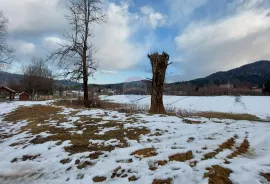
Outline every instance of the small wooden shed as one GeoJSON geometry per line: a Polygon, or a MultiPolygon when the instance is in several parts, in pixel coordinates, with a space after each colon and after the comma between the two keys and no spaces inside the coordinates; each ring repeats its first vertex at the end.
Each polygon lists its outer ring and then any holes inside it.
{"type": "Polygon", "coordinates": [[[29,101],[29,96],[31,95],[27,94],[29,93],[23,92],[19,95],[19,100],[22,101],[29,101]]]}
{"type": "Polygon", "coordinates": [[[3,86],[1,87],[0,88],[0,95],[1,99],[6,99],[8,97],[10,101],[14,100],[14,97],[16,92],[13,90],[7,87],[3,86]]]}

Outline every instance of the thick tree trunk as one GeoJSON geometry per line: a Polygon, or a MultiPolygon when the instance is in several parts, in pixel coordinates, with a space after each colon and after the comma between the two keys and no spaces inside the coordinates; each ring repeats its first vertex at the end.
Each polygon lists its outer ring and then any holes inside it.
{"type": "Polygon", "coordinates": [[[149,60],[150,59],[152,67],[153,78],[152,79],[151,101],[151,104],[150,113],[159,114],[164,114],[166,113],[165,110],[163,103],[163,97],[164,83],[166,71],[168,64],[169,59],[169,55],[164,52],[160,55],[157,53],[151,54],[153,55],[148,55],[149,60]]]}

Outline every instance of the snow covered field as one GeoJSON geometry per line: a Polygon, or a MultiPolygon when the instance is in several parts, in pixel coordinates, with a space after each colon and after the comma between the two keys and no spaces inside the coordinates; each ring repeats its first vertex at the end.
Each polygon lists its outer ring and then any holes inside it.
{"type": "MultiPolygon", "coordinates": [[[[62,107],[59,111],[55,112],[54,107],[47,102],[14,102],[10,103],[0,103],[0,184],[37,184],[56,184],[67,183],[74,184],[79,183],[86,184],[99,182],[117,184],[128,183],[149,184],[153,183],[194,184],[205,184],[209,182],[208,176],[204,177],[205,173],[210,177],[218,177],[209,167],[216,165],[232,170],[228,177],[231,182],[237,184],[251,184],[268,183],[261,173],[270,173],[270,123],[239,121],[225,119],[221,120],[217,119],[211,120],[204,118],[181,118],[172,116],[140,114],[129,114],[113,111],[96,109],[86,110],[67,108],[62,107]],[[34,106],[38,104],[47,106],[34,106]]],[[[180,108],[189,108],[199,111],[203,110],[227,112],[250,113],[262,116],[270,115],[261,104],[269,104],[269,97],[242,97],[243,105],[235,105],[233,97],[164,97],[166,105],[172,104],[180,108]]],[[[115,96],[106,98],[119,102],[125,103],[142,98],[139,96],[134,96],[127,98],[123,96],[115,96]]],[[[138,101],[140,103],[149,103],[149,97],[138,101]]]]}
{"type": "MultiPolygon", "coordinates": [[[[212,111],[216,112],[237,113],[246,113],[254,115],[264,119],[270,116],[270,96],[245,96],[241,97],[241,101],[236,102],[236,97],[230,96],[215,96],[211,97],[195,96],[164,96],[164,105],[168,108],[172,107],[185,110],[192,111],[212,111]]],[[[130,103],[140,105],[150,105],[151,96],[131,95],[117,95],[115,96],[102,96],[101,99],[108,100],[119,103],[130,103]]]]}

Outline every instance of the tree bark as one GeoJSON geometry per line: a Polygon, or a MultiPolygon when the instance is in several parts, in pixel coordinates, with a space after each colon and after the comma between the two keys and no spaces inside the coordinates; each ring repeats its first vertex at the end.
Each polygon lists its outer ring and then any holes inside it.
{"type": "Polygon", "coordinates": [[[86,49],[84,49],[83,58],[82,57],[83,61],[83,81],[84,97],[84,105],[86,108],[90,108],[90,106],[88,94],[88,75],[86,63],[86,51],[87,53],[86,49]]]}
{"type": "Polygon", "coordinates": [[[152,80],[151,99],[151,104],[150,113],[157,114],[165,114],[166,112],[163,103],[163,97],[164,83],[167,66],[168,66],[169,56],[167,53],[163,52],[161,56],[157,53],[151,54],[153,55],[148,55],[149,60],[150,59],[152,67],[152,71],[153,75],[152,80]]]}

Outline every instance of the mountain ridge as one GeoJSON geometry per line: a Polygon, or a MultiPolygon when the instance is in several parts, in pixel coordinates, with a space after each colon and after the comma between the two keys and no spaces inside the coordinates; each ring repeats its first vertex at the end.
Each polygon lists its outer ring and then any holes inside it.
{"type": "MultiPolygon", "coordinates": [[[[209,75],[205,77],[195,79],[187,81],[183,81],[171,83],[168,85],[173,84],[173,85],[177,84],[190,83],[194,85],[202,86],[207,84],[211,84],[213,83],[218,85],[230,83],[234,84],[235,83],[244,82],[256,85],[262,86],[267,79],[270,79],[270,60],[262,60],[256,62],[244,65],[227,71],[219,71],[209,75]]],[[[0,71],[0,83],[14,81],[23,82],[23,75],[19,74],[14,74],[6,72],[0,71]]],[[[81,83],[65,80],[56,80],[57,84],[70,87],[76,86],[80,86],[81,83]]],[[[120,83],[108,84],[88,84],[94,86],[98,86],[102,87],[109,86],[113,88],[113,86],[117,86],[125,84],[125,82],[118,82],[120,83]]],[[[146,80],[141,80],[144,81],[146,80]]]]}

